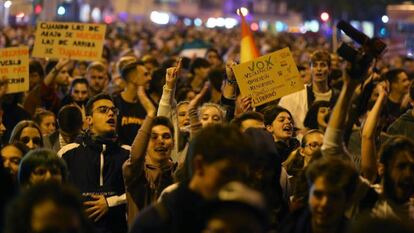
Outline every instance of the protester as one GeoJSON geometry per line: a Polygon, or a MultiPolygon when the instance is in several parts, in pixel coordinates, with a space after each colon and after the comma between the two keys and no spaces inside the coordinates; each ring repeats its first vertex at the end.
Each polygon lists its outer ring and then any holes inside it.
{"type": "Polygon", "coordinates": [[[21,194],[12,204],[9,209],[6,222],[5,232],[10,233],[41,232],[69,232],[90,233],[94,232],[83,212],[83,207],[79,193],[74,188],[70,187],[66,184],[64,185],[52,182],[37,185],[21,194]]]}
{"type": "Polygon", "coordinates": [[[10,137],[9,143],[20,142],[24,143],[30,150],[38,148],[43,147],[43,141],[41,131],[39,127],[35,122],[29,120],[25,120],[20,122],[14,127],[10,137]]]}
{"type": "Polygon", "coordinates": [[[56,118],[54,113],[50,111],[44,110],[39,110],[34,116],[34,120],[38,125],[41,131],[43,137],[46,136],[50,135],[54,133],[56,129],[56,118]]]}
{"type": "Polygon", "coordinates": [[[57,121],[59,128],[56,132],[43,138],[44,142],[44,147],[52,150],[57,152],[63,147],[71,143],[75,142],[76,137],[81,134],[82,130],[83,122],[83,118],[82,113],[79,107],[74,105],[66,105],[61,108],[58,114],[58,119],[57,121]]]}
{"type": "Polygon", "coordinates": [[[241,133],[231,127],[219,125],[210,125],[199,132],[192,141],[190,147],[191,154],[189,156],[191,159],[190,179],[179,184],[178,188],[169,193],[162,199],[161,203],[156,204],[145,210],[139,215],[130,231],[132,232],[199,232],[203,226],[203,209],[207,201],[213,199],[224,184],[231,181],[238,180],[243,180],[247,175],[246,171],[251,149],[247,140],[241,133]]]}
{"type": "Polygon", "coordinates": [[[62,159],[58,157],[56,153],[50,150],[46,149],[36,149],[27,153],[25,157],[21,161],[19,168],[18,180],[21,187],[26,188],[50,181],[62,183],[67,181],[68,171],[66,164],[62,159]]]}

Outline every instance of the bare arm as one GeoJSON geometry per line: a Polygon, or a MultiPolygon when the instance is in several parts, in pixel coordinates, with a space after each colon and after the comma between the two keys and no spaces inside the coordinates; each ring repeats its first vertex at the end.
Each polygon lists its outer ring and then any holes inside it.
{"type": "Polygon", "coordinates": [[[379,86],[379,95],[372,109],[368,114],[366,121],[364,125],[362,133],[361,156],[361,174],[370,181],[374,181],[376,177],[377,173],[377,161],[376,156],[375,135],[376,129],[380,116],[381,111],[384,103],[387,98],[387,89],[386,84],[381,83],[379,86]]]}
{"type": "Polygon", "coordinates": [[[153,120],[155,116],[156,110],[154,106],[146,94],[143,86],[138,86],[138,96],[140,101],[147,113],[146,117],[134,140],[132,144],[131,151],[131,163],[133,164],[139,162],[144,162],[144,159],[146,151],[150,136],[151,125],[153,120]]]}
{"type": "Polygon", "coordinates": [[[71,59],[65,58],[61,58],[56,65],[47,75],[43,81],[46,86],[49,86],[53,84],[56,77],[62,68],[69,64],[70,60],[71,59]]]}
{"type": "Polygon", "coordinates": [[[193,135],[198,132],[201,128],[202,126],[200,120],[199,122],[199,118],[197,110],[198,106],[200,103],[202,99],[208,91],[210,86],[208,82],[206,82],[203,88],[200,93],[195,96],[190,102],[188,106],[188,110],[190,119],[191,133],[191,135],[193,135]]]}
{"type": "Polygon", "coordinates": [[[171,112],[176,110],[175,109],[175,101],[174,97],[175,93],[177,77],[181,69],[181,57],[178,62],[176,67],[171,67],[166,70],[166,83],[163,88],[163,91],[159,105],[157,115],[159,116],[163,116],[167,117],[171,119],[172,115],[171,112]]]}

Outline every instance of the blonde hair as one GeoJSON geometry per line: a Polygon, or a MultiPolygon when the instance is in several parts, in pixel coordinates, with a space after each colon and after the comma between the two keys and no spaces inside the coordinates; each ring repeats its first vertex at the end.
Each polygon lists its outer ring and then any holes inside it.
{"type": "Polygon", "coordinates": [[[222,121],[224,122],[226,118],[226,110],[220,105],[213,103],[212,103],[208,102],[210,103],[205,103],[200,107],[198,109],[198,115],[201,116],[202,111],[203,111],[207,108],[212,107],[216,108],[219,112],[221,116],[222,121]]]}

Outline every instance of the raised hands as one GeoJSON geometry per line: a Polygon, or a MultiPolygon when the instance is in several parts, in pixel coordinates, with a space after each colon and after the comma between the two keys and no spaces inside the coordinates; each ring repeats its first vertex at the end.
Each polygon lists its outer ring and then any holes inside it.
{"type": "Polygon", "coordinates": [[[156,114],[156,109],[154,105],[151,101],[147,95],[145,91],[145,87],[143,86],[138,86],[138,89],[137,94],[140,102],[146,111],[148,116],[154,117],[156,114]]]}
{"type": "Polygon", "coordinates": [[[235,78],[232,68],[233,66],[237,65],[237,62],[233,61],[235,60],[229,59],[228,59],[226,63],[226,75],[228,80],[234,80],[235,78]]]}
{"type": "Polygon", "coordinates": [[[201,91],[191,100],[189,104],[188,109],[193,109],[197,107],[201,102],[203,98],[207,93],[208,92],[210,87],[210,83],[206,81],[201,91]]]}
{"type": "Polygon", "coordinates": [[[60,58],[58,61],[58,62],[55,67],[56,71],[59,71],[63,68],[70,63],[71,59],[70,61],[70,58],[60,58]]]}
{"type": "Polygon", "coordinates": [[[171,89],[175,88],[176,83],[178,74],[180,72],[182,65],[182,58],[179,58],[178,62],[177,60],[177,65],[174,67],[167,68],[166,73],[166,84],[169,89],[171,89]]]}
{"type": "Polygon", "coordinates": [[[253,111],[252,102],[252,98],[250,97],[242,97],[240,100],[240,109],[243,111],[241,112],[253,111]]]}

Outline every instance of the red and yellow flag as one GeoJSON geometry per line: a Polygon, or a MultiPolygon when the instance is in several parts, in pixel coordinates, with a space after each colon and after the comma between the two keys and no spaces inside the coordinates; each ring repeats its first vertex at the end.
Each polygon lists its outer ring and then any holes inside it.
{"type": "Polygon", "coordinates": [[[254,39],[252,34],[246,21],[244,16],[240,10],[239,9],[239,13],[241,17],[241,30],[242,28],[241,35],[241,42],[240,47],[241,45],[240,52],[240,61],[241,63],[249,61],[255,58],[259,57],[259,52],[255,45],[254,39]]]}

